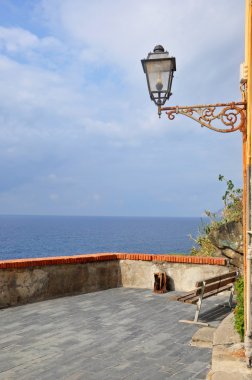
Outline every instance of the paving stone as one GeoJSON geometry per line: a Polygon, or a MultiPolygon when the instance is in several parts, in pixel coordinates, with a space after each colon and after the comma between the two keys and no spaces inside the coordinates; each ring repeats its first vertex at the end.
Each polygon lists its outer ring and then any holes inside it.
{"type": "Polygon", "coordinates": [[[177,374],[172,375],[166,379],[177,380],[190,380],[194,379],[195,374],[188,371],[188,370],[184,370],[182,371],[175,373],[177,374]]]}
{"type": "MultiPolygon", "coordinates": [[[[172,292],[162,295],[155,295],[150,290],[119,288],[104,291],[57,299],[6,309],[0,311],[0,380],[45,380],[57,379],[76,380],[83,379],[87,380],[126,379],[134,380],[141,379],[147,380],[172,379],[187,380],[191,378],[199,379],[206,374],[211,358],[211,351],[207,349],[200,349],[196,347],[190,347],[189,343],[194,333],[198,330],[198,326],[178,323],[179,318],[188,319],[193,317],[195,309],[194,305],[188,305],[169,300],[172,292]]],[[[204,312],[206,316],[216,302],[213,297],[204,303],[204,312]]]]}
{"type": "Polygon", "coordinates": [[[195,361],[189,364],[188,365],[187,367],[188,371],[192,372],[197,373],[202,370],[203,367],[204,369],[204,361],[195,360],[195,361]]]}
{"type": "Polygon", "coordinates": [[[207,368],[201,371],[195,375],[195,379],[200,380],[205,380],[207,376],[207,375],[209,372],[210,368],[207,368]]]}
{"type": "Polygon", "coordinates": [[[125,379],[130,380],[154,380],[152,379],[159,380],[165,380],[169,379],[168,375],[166,373],[157,371],[158,370],[152,369],[148,369],[147,371],[145,370],[139,371],[141,372],[131,374],[130,377],[126,377],[125,379]]]}

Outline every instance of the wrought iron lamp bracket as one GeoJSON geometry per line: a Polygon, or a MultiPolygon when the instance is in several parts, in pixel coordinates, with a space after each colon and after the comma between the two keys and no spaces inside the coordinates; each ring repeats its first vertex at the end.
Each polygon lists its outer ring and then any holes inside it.
{"type": "Polygon", "coordinates": [[[187,106],[160,107],[158,111],[159,117],[163,111],[165,111],[169,119],[173,120],[177,114],[180,114],[188,117],[194,120],[199,123],[201,127],[205,127],[211,130],[222,133],[229,133],[237,131],[245,132],[246,106],[246,102],[233,102],[229,103],[222,103],[201,105],[187,106]],[[224,124],[224,128],[221,128],[212,124],[212,122],[219,120],[223,124],[224,124]]]}

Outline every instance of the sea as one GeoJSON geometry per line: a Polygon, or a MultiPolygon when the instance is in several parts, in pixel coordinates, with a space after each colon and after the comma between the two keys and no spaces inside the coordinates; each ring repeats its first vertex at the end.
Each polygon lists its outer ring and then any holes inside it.
{"type": "Polygon", "coordinates": [[[20,258],[34,258],[108,252],[127,252],[161,254],[189,254],[191,249],[195,244],[189,235],[196,237],[204,221],[198,217],[118,217],[62,216],[28,216],[0,215],[0,260],[20,258]]]}

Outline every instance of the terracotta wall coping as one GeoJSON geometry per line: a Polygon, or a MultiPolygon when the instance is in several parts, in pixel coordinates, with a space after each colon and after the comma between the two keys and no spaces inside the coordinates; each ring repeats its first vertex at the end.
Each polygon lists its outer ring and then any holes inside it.
{"type": "Polygon", "coordinates": [[[98,253],[94,254],[69,256],[47,257],[41,258],[19,259],[11,260],[0,260],[0,269],[29,267],[38,266],[54,265],[84,263],[95,262],[99,261],[120,260],[135,260],[150,261],[169,262],[173,263],[196,264],[217,265],[226,266],[228,262],[225,258],[201,257],[190,256],[180,255],[163,255],[153,254],[131,253],[98,253]]]}

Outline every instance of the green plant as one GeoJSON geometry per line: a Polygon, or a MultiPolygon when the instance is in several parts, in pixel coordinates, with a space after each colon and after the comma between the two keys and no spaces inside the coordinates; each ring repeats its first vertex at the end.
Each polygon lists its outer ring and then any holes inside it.
{"type": "Polygon", "coordinates": [[[196,242],[197,246],[201,247],[199,249],[194,246],[191,250],[191,255],[199,255],[200,253],[200,256],[215,256],[216,248],[212,243],[208,237],[208,236],[203,235],[199,235],[195,240],[191,235],[190,238],[196,242]]]}
{"type": "Polygon", "coordinates": [[[241,277],[236,281],[235,285],[235,289],[236,295],[237,305],[234,312],[235,320],[235,328],[236,330],[239,334],[243,342],[244,338],[244,281],[243,277],[241,277]]]}
{"type": "Polygon", "coordinates": [[[221,214],[219,213],[214,213],[208,210],[205,211],[205,215],[209,218],[210,222],[201,225],[200,228],[198,237],[194,240],[190,234],[189,237],[196,242],[197,246],[192,248],[191,253],[192,255],[211,256],[215,256],[218,252],[217,248],[214,245],[209,237],[212,231],[217,230],[222,226],[230,222],[237,222],[242,221],[242,215],[243,205],[242,198],[243,190],[240,188],[236,188],[231,180],[227,180],[223,175],[219,175],[218,179],[222,182],[225,182],[227,187],[222,199],[224,202],[224,207],[221,214]]]}
{"type": "Polygon", "coordinates": [[[220,216],[218,213],[214,213],[208,210],[205,211],[205,215],[210,219],[210,223],[207,227],[213,228],[218,226],[218,225],[227,223],[233,221],[242,221],[243,202],[242,200],[243,190],[240,188],[236,188],[231,180],[227,180],[224,176],[220,174],[218,178],[220,182],[225,182],[227,187],[223,196],[221,197],[224,202],[224,207],[220,216]]]}
{"type": "Polygon", "coordinates": [[[242,200],[243,190],[240,188],[235,188],[233,183],[231,180],[227,180],[223,175],[219,175],[219,181],[225,181],[227,185],[227,188],[224,195],[223,195],[222,199],[224,202],[223,216],[223,220],[224,222],[235,221],[241,221],[242,219],[242,214],[243,204],[242,200]]]}

